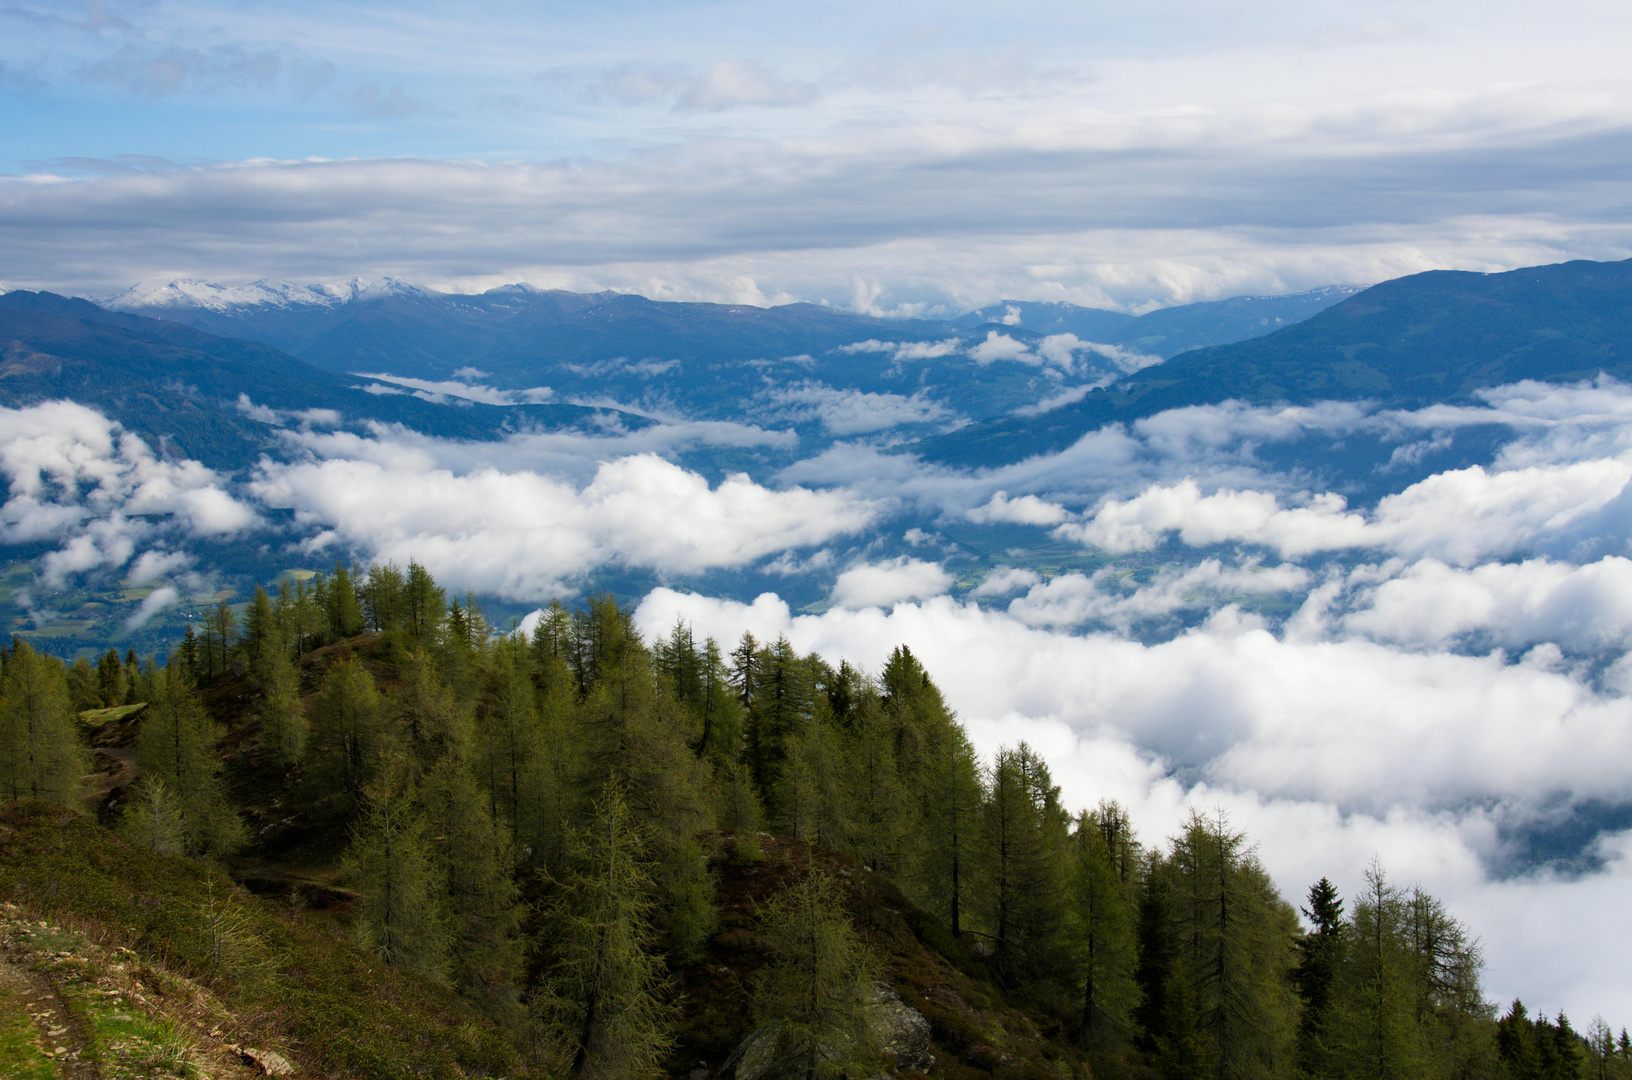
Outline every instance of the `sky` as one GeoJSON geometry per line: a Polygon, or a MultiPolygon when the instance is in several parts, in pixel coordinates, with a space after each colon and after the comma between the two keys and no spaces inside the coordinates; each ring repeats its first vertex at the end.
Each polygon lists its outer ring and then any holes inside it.
{"type": "Polygon", "coordinates": [[[950,312],[1005,298],[1054,299],[1125,308],[1379,280],[1427,268],[1503,269],[1570,258],[1632,255],[1624,177],[1632,128],[1632,85],[1624,65],[1632,14],[1612,3],[1330,2],[1018,4],[918,3],[669,3],[421,5],[7,1],[0,12],[0,284],[100,294],[167,279],[335,281],[395,276],[462,291],[513,281],[586,290],[611,287],[663,298],[765,303],[809,300],[897,315],[950,312]]]}
{"type": "MultiPolygon", "coordinates": [[[[327,282],[395,277],[467,292],[509,282],[757,304],[805,300],[887,315],[953,313],[1011,297],[1126,308],[1376,281],[1430,268],[1497,270],[1575,258],[1632,257],[1632,9],[1615,4],[1482,2],[1026,4],[772,3],[462,5],[77,3],[0,0],[0,284],[98,296],[177,278],[327,282]]],[[[236,477],[159,453],[97,412],[66,402],[0,412],[0,544],[45,544],[40,580],[162,582],[133,624],[211,584],[210,544],[247,539],[317,564],[339,553],[425,563],[445,583],[529,604],[572,593],[600,569],[817,575],[832,584],[826,611],[795,613],[774,591],[750,602],[656,588],[635,609],[649,633],[684,617],[728,643],[746,629],[876,670],[897,643],[921,655],[985,753],[1024,737],[1042,749],[1073,806],[1120,797],[1150,843],[1176,831],[1188,806],[1226,807],[1290,899],[1326,873],[1352,894],[1369,859],[1443,897],[1485,942],[1488,996],[1631,1025],[1632,831],[1601,821],[1578,866],[1515,866],[1520,838],[1623,803],[1632,755],[1632,388],[1604,380],[1578,387],[1498,387],[1471,405],[1390,413],[1362,403],[1178,409],[999,470],[955,470],[879,449],[895,425],[947,416],[934,400],[791,385],[742,423],[669,416],[642,431],[533,433],[477,445],[264,410],[287,451],[236,477]],[[1367,506],[1274,465],[1274,450],[1310,441],[1385,438],[1401,470],[1435,459],[1461,430],[1493,426],[1505,433],[1484,465],[1439,469],[1367,506]],[[1002,522],[1081,549],[1168,560],[1151,580],[1011,566],[955,597],[944,528],[1002,522]],[[839,441],[772,474],[709,479],[683,464],[689,450],[798,445],[793,415],[818,415],[839,441]],[[1269,622],[1231,597],[1274,596],[1290,616],[1269,622]]],[[[459,383],[398,380],[427,392],[476,393],[459,383]]]]}

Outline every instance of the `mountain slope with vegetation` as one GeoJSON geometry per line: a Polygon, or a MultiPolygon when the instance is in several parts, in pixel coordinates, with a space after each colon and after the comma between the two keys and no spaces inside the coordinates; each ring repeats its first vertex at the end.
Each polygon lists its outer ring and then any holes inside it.
{"type": "Polygon", "coordinates": [[[1128,423],[1171,409],[1236,400],[1254,404],[1308,404],[1323,400],[1375,400],[1389,407],[1414,408],[1437,402],[1468,402],[1479,389],[1530,379],[1567,383],[1606,374],[1622,379],[1632,376],[1632,261],[1613,263],[1579,261],[1494,274],[1434,271],[1384,282],[1266,337],[1188,352],[1135,373],[1058,410],[1033,417],[1008,417],[974,425],[918,444],[930,458],[963,464],[995,464],[1065,448],[1085,433],[1111,423],[1128,423]]]}
{"type": "Polygon", "coordinates": [[[300,413],[328,411],[325,427],[374,420],[444,437],[486,439],[522,427],[555,427],[582,424],[614,415],[633,428],[646,424],[642,418],[571,405],[496,406],[473,403],[452,409],[402,393],[367,393],[354,380],[313,366],[259,342],[221,337],[180,324],[106,310],[88,302],[44,293],[16,291],[0,295],[0,403],[15,408],[64,397],[95,408],[158,446],[164,445],[216,468],[240,468],[279,446],[270,425],[257,417],[254,407],[300,413]]]}
{"type": "Polygon", "coordinates": [[[163,662],[111,655],[67,667],[16,639],[0,657],[0,876],[14,985],[0,1050],[47,1076],[132,1054],[151,1065],[162,1046],[184,1070],[237,1069],[267,1049],[312,1076],[845,1076],[1262,1078],[1275,1077],[1541,1078],[1628,1075],[1632,1047],[1600,1025],[1578,1035],[1565,1017],[1531,1018],[1516,1001],[1500,1020],[1479,990],[1479,946],[1438,900],[1371,867],[1364,894],[1344,900],[1322,879],[1299,920],[1225,816],[1195,813],[1176,837],[1143,842],[1116,803],[1070,814],[1040,757],[1022,742],[981,763],[927,671],[902,647],[876,676],[746,636],[728,651],[680,626],[648,643],[611,599],[547,610],[529,636],[495,634],[471,599],[450,599],[422,567],[353,569],[259,593],[241,621],[224,603],[163,662]],[[71,1025],[36,1007],[48,992],[71,1025]]]}

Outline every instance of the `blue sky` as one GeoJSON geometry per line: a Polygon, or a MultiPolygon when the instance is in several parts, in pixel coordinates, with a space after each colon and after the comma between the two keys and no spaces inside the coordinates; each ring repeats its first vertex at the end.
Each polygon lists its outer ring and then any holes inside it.
{"type": "Polygon", "coordinates": [[[183,275],[229,281],[399,276],[465,290],[509,281],[763,303],[805,298],[881,312],[948,311],[1011,296],[1126,307],[1380,279],[1435,266],[1492,269],[1570,258],[1632,255],[1623,179],[1632,145],[1631,18],[1619,5],[1437,2],[1048,4],[784,3],[465,5],[80,3],[12,0],[0,15],[0,284],[98,293],[183,275]]]}

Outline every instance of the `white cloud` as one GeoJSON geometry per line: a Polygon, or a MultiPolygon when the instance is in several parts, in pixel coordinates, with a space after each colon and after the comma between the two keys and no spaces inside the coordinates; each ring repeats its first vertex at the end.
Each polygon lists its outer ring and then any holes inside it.
{"type": "Polygon", "coordinates": [[[999,597],[1029,589],[1042,581],[1041,576],[1035,571],[1019,567],[1005,567],[989,573],[983,581],[971,591],[971,596],[982,597],[999,597]]]}
{"type": "Polygon", "coordinates": [[[709,67],[680,95],[675,107],[681,111],[716,112],[742,107],[784,107],[808,105],[818,94],[816,86],[809,83],[781,79],[761,64],[726,61],[718,61],[709,67]]]}
{"type": "Polygon", "coordinates": [[[1065,508],[1032,495],[1025,495],[1012,499],[1003,491],[996,491],[985,505],[968,510],[964,515],[968,520],[978,523],[1003,522],[1047,526],[1060,524],[1071,515],[1065,508]]]}
{"type": "Polygon", "coordinates": [[[143,440],[89,408],[60,400],[17,410],[0,408],[0,473],[7,479],[8,499],[0,509],[0,544],[58,541],[64,546],[43,556],[41,565],[48,582],[60,587],[71,575],[126,565],[139,547],[164,534],[180,531],[197,538],[234,536],[261,524],[254,510],[223,490],[221,477],[195,460],[157,458],[143,440]]]}
{"type": "Polygon", "coordinates": [[[968,355],[979,363],[986,364],[998,361],[1015,361],[1033,364],[1039,364],[1044,361],[1024,343],[995,330],[991,330],[984,341],[968,350],[968,355]]]}
{"type": "Polygon", "coordinates": [[[922,391],[909,395],[867,392],[850,389],[838,389],[819,383],[807,382],[775,390],[765,396],[778,407],[773,414],[782,417],[818,419],[827,430],[838,436],[872,433],[904,425],[940,422],[950,419],[953,414],[939,403],[932,400],[922,391]]]}
{"type": "Polygon", "coordinates": [[[839,575],[831,594],[832,603],[847,608],[887,607],[905,601],[935,596],[946,592],[954,579],[937,563],[902,556],[891,560],[855,566],[839,575]]]}
{"type": "Polygon", "coordinates": [[[1416,648],[1444,647],[1469,639],[1490,645],[1521,649],[1540,642],[1553,642],[1576,653],[1625,648],[1632,643],[1632,561],[1616,555],[1579,567],[1542,558],[1515,563],[1488,563],[1467,569],[1452,567],[1433,559],[1420,561],[1376,584],[1366,584],[1367,567],[1354,572],[1358,587],[1352,608],[1334,627],[1342,632],[1416,648]]]}
{"type": "Polygon", "coordinates": [[[937,359],[955,354],[961,349],[961,343],[956,337],[934,342],[900,342],[871,339],[836,347],[833,351],[844,354],[878,353],[889,354],[894,362],[914,360],[937,359]]]}
{"type": "Polygon", "coordinates": [[[1071,572],[1037,585],[1008,605],[1009,614],[1031,626],[1075,626],[1089,623],[1125,629],[1138,621],[1164,618],[1180,611],[1204,611],[1234,600],[1300,593],[1309,585],[1312,576],[1301,567],[1287,564],[1267,568],[1253,562],[1227,568],[1217,559],[1207,559],[1192,567],[1169,567],[1161,569],[1148,584],[1138,584],[1128,572],[1106,567],[1091,576],[1071,572]]]}
{"type": "MultiPolygon", "coordinates": [[[[456,380],[426,380],[380,373],[354,372],[357,376],[412,389],[417,396],[434,403],[445,403],[448,398],[500,406],[546,403],[554,398],[554,391],[548,387],[536,387],[518,390],[502,390],[485,384],[474,384],[456,380]]],[[[464,368],[460,371],[471,371],[475,369],[464,368]]]]}
{"type": "Polygon", "coordinates": [[[543,599],[571,590],[570,581],[602,566],[639,566],[677,575],[746,564],[773,553],[810,546],[866,528],[877,514],[876,505],[841,493],[766,489],[739,473],[711,488],[704,478],[648,453],[603,462],[584,488],[540,473],[482,466],[463,473],[430,466],[428,449],[374,443],[372,460],[349,458],[291,464],[263,462],[249,490],[269,506],[293,509],[301,526],[329,531],[346,543],[378,559],[417,560],[451,584],[522,599],[543,599]]]}
{"type": "Polygon", "coordinates": [[[1595,538],[1607,530],[1623,543],[1627,536],[1618,512],[1605,521],[1600,511],[1615,509],[1632,473],[1632,463],[1615,458],[1490,472],[1480,466],[1434,474],[1399,493],[1383,497],[1370,514],[1349,510],[1342,496],[1329,492],[1309,496],[1302,506],[1284,506],[1272,492],[1226,489],[1204,496],[1195,480],[1153,485],[1130,500],[1108,499],[1083,523],[1060,525],[1058,535],[1115,552],[1149,550],[1171,533],[1192,548],[1236,541],[1273,547],[1286,557],[1353,548],[1383,549],[1410,556],[1431,556],[1462,564],[1521,551],[1543,542],[1595,538]]]}
{"type": "Polygon", "coordinates": [[[137,609],[125,621],[125,627],[128,633],[137,630],[159,612],[175,603],[179,598],[179,594],[175,588],[168,586],[163,586],[148,594],[137,609]]]}

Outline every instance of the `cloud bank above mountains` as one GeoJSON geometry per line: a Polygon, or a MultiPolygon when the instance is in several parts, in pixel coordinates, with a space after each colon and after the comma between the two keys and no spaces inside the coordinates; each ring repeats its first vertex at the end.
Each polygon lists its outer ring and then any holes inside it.
{"type": "Polygon", "coordinates": [[[140,280],[278,278],[332,282],[391,274],[470,290],[514,280],[585,290],[614,287],[662,298],[764,303],[806,298],[867,311],[960,310],[1010,296],[1130,307],[1381,279],[1432,267],[1483,269],[1632,253],[1632,224],[1617,185],[1632,124],[1632,88],[1621,61],[1632,30],[1624,17],[1583,1],[1550,5],[1545,21],[1519,4],[1257,3],[1225,13],[1192,1],[1071,11],[1052,4],[1012,4],[998,23],[975,5],[840,5],[827,29],[778,4],[747,22],[720,8],[643,8],[636,21],[594,7],[545,13],[294,6],[275,17],[210,19],[209,10],[109,1],[90,17],[76,6],[29,0],[0,10],[0,111],[10,137],[0,168],[0,236],[11,254],[5,284],[110,293],[140,280]]]}

